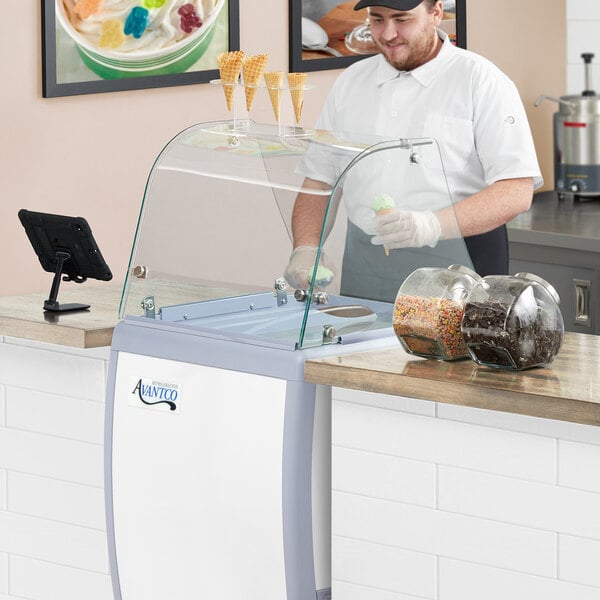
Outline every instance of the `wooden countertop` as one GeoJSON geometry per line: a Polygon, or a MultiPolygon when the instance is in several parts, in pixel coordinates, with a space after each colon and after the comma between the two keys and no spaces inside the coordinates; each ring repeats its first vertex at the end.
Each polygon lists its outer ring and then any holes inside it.
{"type": "Polygon", "coordinates": [[[561,349],[550,367],[513,372],[483,367],[469,360],[443,362],[419,358],[408,354],[400,347],[307,361],[305,365],[305,378],[308,382],[486,409],[600,426],[600,337],[584,334],[566,333],[561,349]]]}
{"type": "Polygon", "coordinates": [[[90,304],[90,310],[59,313],[52,313],[43,311],[43,303],[48,297],[48,292],[20,296],[0,297],[0,335],[38,341],[79,348],[93,348],[107,346],[111,343],[113,330],[118,321],[118,310],[122,287],[114,285],[104,285],[94,286],[83,284],[69,289],[64,283],[58,297],[60,303],[76,302],[90,304]]]}
{"type": "MultiPolygon", "coordinates": [[[[80,348],[93,348],[111,345],[113,329],[119,321],[119,307],[123,288],[121,284],[88,283],[82,284],[63,284],[58,295],[58,302],[63,303],[76,302],[90,304],[90,310],[59,313],[47,312],[43,310],[44,301],[48,298],[48,292],[0,298],[0,336],[7,336],[80,348]]],[[[127,310],[127,314],[142,314],[141,301],[145,296],[152,295],[158,307],[238,295],[258,289],[247,290],[242,287],[219,287],[213,284],[160,280],[133,279],[130,283],[127,310]],[[139,312],[132,313],[132,309],[139,312]]]]}

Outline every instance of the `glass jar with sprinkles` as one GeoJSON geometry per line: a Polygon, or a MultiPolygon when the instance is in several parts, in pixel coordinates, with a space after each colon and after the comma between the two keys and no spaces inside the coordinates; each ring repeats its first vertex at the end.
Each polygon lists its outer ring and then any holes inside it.
{"type": "Polygon", "coordinates": [[[396,296],[393,319],[393,326],[397,337],[406,351],[417,356],[441,360],[455,360],[470,357],[461,333],[461,323],[466,299],[471,291],[482,279],[473,270],[461,265],[452,265],[447,268],[435,267],[425,267],[415,270],[405,279],[396,296]]]}

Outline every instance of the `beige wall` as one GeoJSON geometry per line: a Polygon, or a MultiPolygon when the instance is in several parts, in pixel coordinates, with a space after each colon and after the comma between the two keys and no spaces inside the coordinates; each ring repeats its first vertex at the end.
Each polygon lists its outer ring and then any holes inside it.
{"type": "Polygon", "coordinates": [[[566,0],[547,0],[542,3],[535,0],[504,0],[500,3],[495,0],[467,0],[467,46],[472,50],[484,55],[509,74],[518,87],[528,114],[544,179],[544,189],[553,189],[554,184],[553,169],[552,115],[556,110],[556,103],[544,102],[537,109],[532,104],[540,94],[559,96],[567,93],[566,70],[567,43],[566,0]]]}
{"type": "MultiPolygon", "coordinates": [[[[228,117],[219,87],[208,84],[45,99],[41,97],[40,3],[32,0],[4,0],[5,22],[20,23],[19,27],[5,29],[0,39],[3,84],[0,96],[0,130],[3,138],[0,147],[0,209],[1,245],[0,296],[50,290],[51,274],[43,273],[16,216],[19,208],[85,216],[118,283],[124,278],[147,174],[160,150],[174,134],[194,123],[228,117]]],[[[566,49],[565,0],[547,0],[542,19],[534,1],[505,0],[500,6],[491,0],[469,0],[469,46],[497,62],[517,82],[528,109],[547,184],[552,186],[551,163],[551,104],[534,110],[530,108],[538,93],[564,94],[566,49]]],[[[269,68],[288,70],[288,0],[261,0],[259,11],[252,0],[240,0],[241,48],[250,53],[269,52],[269,68]],[[261,20],[268,14],[268,26],[261,20]]],[[[310,81],[315,87],[307,98],[304,111],[306,125],[313,123],[322,102],[338,71],[311,72],[310,81]]]]}

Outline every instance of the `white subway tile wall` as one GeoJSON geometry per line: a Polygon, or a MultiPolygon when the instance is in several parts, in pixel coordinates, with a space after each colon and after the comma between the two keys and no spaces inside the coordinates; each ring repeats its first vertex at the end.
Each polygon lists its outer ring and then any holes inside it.
{"type": "Polygon", "coordinates": [[[8,593],[8,554],[4,552],[0,552],[0,595],[8,593]]]}
{"type": "MultiPolygon", "coordinates": [[[[577,443],[561,440],[559,444],[558,480],[560,485],[568,487],[600,493],[600,468],[593,472],[580,471],[578,468],[580,464],[593,464],[600,465],[600,446],[577,443]]],[[[598,431],[597,435],[600,439],[600,428],[594,428],[598,431]]]]}
{"type": "Polygon", "coordinates": [[[105,529],[103,489],[103,418],[108,349],[85,351],[0,337],[0,600],[112,600],[105,529]]]}
{"type": "MultiPolygon", "coordinates": [[[[380,590],[423,598],[434,599],[436,590],[436,558],[432,555],[408,551],[395,546],[388,546],[334,535],[332,547],[332,572],[343,582],[365,587],[360,597],[366,600],[371,598],[371,590],[380,590]]],[[[334,587],[333,597],[338,598],[337,591],[334,587]]]]}
{"type": "Polygon", "coordinates": [[[441,558],[439,562],[439,575],[440,589],[443,589],[443,600],[504,600],[508,598],[516,600],[598,600],[600,589],[575,584],[555,579],[541,577],[449,559],[441,558]]]}
{"type": "Polygon", "coordinates": [[[11,590],[18,598],[44,598],[50,600],[105,600],[113,597],[109,578],[104,574],[82,570],[17,556],[11,559],[11,590]]]}
{"type": "MultiPolygon", "coordinates": [[[[567,0],[567,94],[581,94],[585,87],[584,68],[581,53],[591,53],[595,54],[592,64],[592,87],[600,95],[600,3],[596,0],[567,0]]],[[[558,91],[561,96],[565,92],[558,91]]]]}
{"type": "Polygon", "coordinates": [[[600,482],[599,478],[600,446],[596,428],[574,427],[570,424],[466,408],[457,410],[438,403],[434,415],[416,414],[405,400],[398,402],[399,410],[383,407],[376,395],[364,392],[348,401],[348,390],[333,389],[333,459],[332,469],[333,597],[337,600],[397,600],[424,598],[433,600],[560,599],[579,600],[600,599],[600,573],[596,567],[600,551],[600,482]]]}

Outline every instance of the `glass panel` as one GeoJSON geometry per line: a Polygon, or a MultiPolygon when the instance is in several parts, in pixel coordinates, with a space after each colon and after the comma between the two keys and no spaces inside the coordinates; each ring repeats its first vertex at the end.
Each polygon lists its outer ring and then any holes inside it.
{"type": "Polygon", "coordinates": [[[451,206],[440,155],[434,140],[383,140],[339,133],[235,122],[217,122],[195,125],[176,136],[158,156],[147,183],[121,303],[121,316],[132,315],[177,322],[256,343],[283,345],[300,348],[370,336],[391,327],[394,297],[403,279],[416,268],[428,265],[471,264],[462,239],[439,243],[435,248],[385,251],[382,246],[371,245],[375,215],[370,203],[379,195],[390,194],[399,210],[437,209],[451,206]],[[317,275],[303,285],[286,285],[283,278],[292,252],[292,237],[298,238],[307,222],[311,229],[309,263],[317,275]],[[304,201],[310,219],[306,220],[299,211],[304,201]]]}
{"type": "MultiPolygon", "coordinates": [[[[460,264],[473,268],[464,240],[460,236],[437,143],[432,138],[419,139],[386,141],[374,143],[348,161],[342,160],[337,168],[327,169],[331,164],[322,160],[321,148],[314,153],[309,146],[300,168],[312,180],[305,182],[305,187],[318,185],[314,181],[327,185],[332,182],[332,192],[324,209],[316,208],[312,212],[324,215],[319,244],[321,252],[314,269],[328,270],[333,276],[330,281],[323,279],[314,282],[308,300],[314,304],[317,291],[326,291],[330,298],[343,298],[346,304],[355,299],[376,301],[387,304],[390,311],[398,290],[405,278],[415,269],[428,266],[446,267],[452,264],[460,264]],[[445,209],[445,228],[452,233],[453,239],[441,240],[433,247],[402,248],[387,250],[381,245],[372,245],[371,240],[375,234],[376,202],[386,197],[393,208],[399,211],[439,211],[445,209]]],[[[300,346],[316,345],[318,336],[307,327],[300,332],[300,346]]],[[[373,327],[387,326],[388,311],[380,309],[373,327]]],[[[305,202],[318,206],[323,200],[314,195],[304,197],[305,202]]],[[[334,138],[343,139],[344,134],[335,134],[334,138]]]]}

